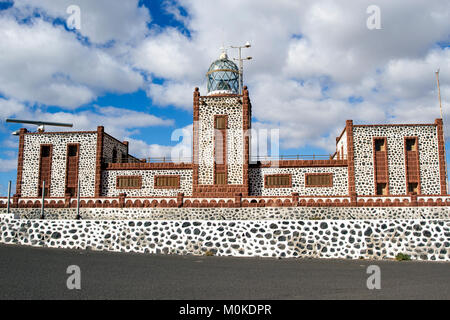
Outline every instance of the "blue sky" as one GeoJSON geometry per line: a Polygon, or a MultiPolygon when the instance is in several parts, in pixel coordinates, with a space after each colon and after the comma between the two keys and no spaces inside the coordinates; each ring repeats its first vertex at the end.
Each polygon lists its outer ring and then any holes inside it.
{"type": "MultiPolygon", "coordinates": [[[[445,114],[449,114],[450,80],[450,44],[449,6],[447,1],[376,1],[381,10],[382,30],[368,30],[366,8],[374,1],[350,1],[343,4],[327,0],[278,2],[262,0],[195,1],[191,0],[140,1],[78,0],[18,0],[0,2],[0,142],[0,194],[5,194],[8,179],[15,183],[18,139],[9,134],[22,126],[3,123],[7,117],[39,119],[74,123],[77,130],[92,130],[98,125],[104,125],[108,133],[131,142],[131,152],[140,157],[168,156],[173,148],[190,149],[188,144],[170,140],[174,129],[189,130],[192,123],[192,92],[196,86],[205,94],[205,73],[211,63],[220,53],[219,47],[242,44],[249,40],[253,46],[244,53],[253,56],[253,60],[245,65],[245,82],[249,87],[253,105],[254,127],[260,129],[280,129],[281,154],[329,154],[334,152],[335,137],[344,127],[346,119],[353,119],[355,123],[378,123],[433,122],[439,115],[434,70],[441,68],[441,89],[445,114]],[[81,29],[76,31],[66,28],[67,7],[74,4],[80,7],[81,29]]],[[[237,56],[235,51],[228,49],[229,56],[237,56]]]]}

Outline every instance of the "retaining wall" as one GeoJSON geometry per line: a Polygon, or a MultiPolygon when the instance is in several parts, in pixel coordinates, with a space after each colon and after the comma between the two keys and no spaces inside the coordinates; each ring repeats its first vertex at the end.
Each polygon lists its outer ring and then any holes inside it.
{"type": "Polygon", "coordinates": [[[24,220],[17,220],[5,215],[0,215],[0,243],[57,248],[104,250],[120,252],[126,252],[203,255],[207,252],[221,256],[296,257],[366,259],[390,259],[401,253],[410,255],[413,260],[450,261],[450,220],[387,220],[383,219],[371,220],[324,220],[320,221],[286,220],[238,220],[234,221],[174,220],[24,220]]]}

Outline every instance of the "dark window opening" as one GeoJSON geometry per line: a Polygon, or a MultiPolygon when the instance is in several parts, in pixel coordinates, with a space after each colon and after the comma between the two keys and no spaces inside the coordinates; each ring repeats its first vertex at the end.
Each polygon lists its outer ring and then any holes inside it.
{"type": "Polygon", "coordinates": [[[416,193],[417,195],[418,191],[418,183],[408,183],[408,193],[416,193]]]}
{"type": "Polygon", "coordinates": [[[66,190],[66,195],[71,195],[69,196],[74,197],[76,194],[76,188],[71,187],[67,187],[66,190]]]}
{"type": "Polygon", "coordinates": [[[50,147],[48,146],[42,146],[41,149],[41,157],[49,157],[50,155],[50,147]]]}
{"type": "Polygon", "coordinates": [[[387,184],[385,183],[377,183],[377,195],[387,195],[387,184]]]}
{"type": "Polygon", "coordinates": [[[375,139],[375,151],[386,151],[386,146],[385,139],[375,139]]]}
{"type": "Polygon", "coordinates": [[[112,161],[113,163],[117,163],[117,159],[118,153],[117,155],[117,150],[115,147],[112,152],[112,161]]]}
{"type": "Polygon", "coordinates": [[[78,146],[74,145],[70,145],[68,149],[68,156],[70,157],[74,157],[78,155],[78,146]]]}
{"type": "MultiPolygon", "coordinates": [[[[45,187],[45,195],[43,196],[48,197],[49,195],[49,188],[47,187],[45,187]]],[[[41,187],[39,187],[38,192],[38,196],[40,197],[42,196],[42,192],[43,188],[41,187]]]]}
{"type": "Polygon", "coordinates": [[[405,144],[406,142],[406,150],[409,151],[417,151],[417,139],[411,138],[407,138],[405,144]]]}

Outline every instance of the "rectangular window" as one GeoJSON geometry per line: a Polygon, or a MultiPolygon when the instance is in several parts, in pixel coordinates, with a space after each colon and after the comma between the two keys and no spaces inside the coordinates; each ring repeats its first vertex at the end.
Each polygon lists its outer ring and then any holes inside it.
{"type": "Polygon", "coordinates": [[[415,138],[406,138],[405,141],[406,147],[406,151],[417,151],[417,139],[415,138]]]}
{"type": "Polygon", "coordinates": [[[157,188],[177,189],[180,188],[180,176],[155,176],[154,187],[157,188]]]}
{"type": "Polygon", "coordinates": [[[268,188],[287,188],[292,186],[292,177],[289,173],[285,175],[269,175],[265,176],[265,187],[268,188]]]}
{"type": "Polygon", "coordinates": [[[377,183],[377,195],[386,195],[388,194],[387,189],[387,184],[385,183],[377,183]]]}
{"type": "Polygon", "coordinates": [[[38,192],[38,196],[42,196],[43,190],[43,185],[45,180],[45,188],[44,192],[46,196],[50,195],[51,174],[52,160],[52,145],[41,145],[40,153],[39,166],[39,179],[38,192]]]}
{"type": "Polygon", "coordinates": [[[325,173],[323,174],[306,174],[305,177],[305,186],[308,187],[332,187],[333,185],[333,174],[331,173],[325,173]]]}
{"type": "Polygon", "coordinates": [[[119,189],[141,189],[142,185],[142,177],[140,176],[118,176],[117,179],[117,184],[116,188],[119,189]]]}
{"type": "Polygon", "coordinates": [[[216,173],[215,178],[215,184],[218,185],[223,185],[227,184],[226,178],[226,174],[224,173],[216,173]]]}
{"type": "Polygon", "coordinates": [[[226,116],[216,116],[215,119],[215,129],[222,130],[226,129],[226,116]]]}
{"type": "Polygon", "coordinates": [[[70,157],[74,157],[78,155],[78,145],[69,145],[68,148],[68,156],[70,157]]]}
{"type": "Polygon", "coordinates": [[[417,195],[418,191],[418,183],[408,183],[408,193],[416,193],[417,195]]]}
{"type": "Polygon", "coordinates": [[[413,193],[420,194],[420,166],[418,144],[418,137],[405,137],[404,141],[405,155],[406,177],[406,190],[408,194],[413,193]]]}
{"type": "Polygon", "coordinates": [[[378,139],[379,138],[375,139],[375,151],[386,151],[386,145],[385,140],[384,138],[378,139]]]}
{"type": "Polygon", "coordinates": [[[72,197],[76,196],[76,193],[78,181],[79,154],[79,144],[68,144],[67,147],[66,171],[65,192],[66,195],[70,195],[72,197]]]}

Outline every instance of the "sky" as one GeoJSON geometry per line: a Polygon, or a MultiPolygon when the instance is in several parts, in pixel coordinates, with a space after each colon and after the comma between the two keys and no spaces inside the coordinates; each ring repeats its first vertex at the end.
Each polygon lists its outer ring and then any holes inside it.
{"type": "MultiPolygon", "coordinates": [[[[349,118],[356,124],[385,123],[429,123],[440,117],[435,72],[440,67],[441,91],[445,125],[450,120],[450,2],[445,0],[350,1],[312,0],[160,0],[0,0],[0,195],[5,195],[8,180],[16,181],[18,138],[10,134],[23,126],[33,131],[37,128],[4,123],[5,118],[33,119],[74,123],[74,130],[94,130],[99,125],[105,126],[105,131],[119,139],[130,141],[130,153],[140,158],[169,156],[173,150],[189,151],[192,126],[192,95],[195,87],[199,87],[202,94],[206,94],[205,74],[209,66],[220,54],[220,48],[251,43],[252,47],[242,53],[254,58],[245,62],[244,82],[248,86],[253,109],[253,127],[259,129],[280,129],[280,154],[329,154],[335,152],[335,137],[339,135],[349,118]],[[72,29],[67,19],[72,15],[66,11],[71,4],[80,7],[80,29],[72,29]],[[380,28],[368,28],[367,21],[374,13],[366,11],[371,4],[379,8],[380,28]],[[181,132],[186,138],[177,139],[181,132]]],[[[228,49],[229,57],[236,57],[237,51],[228,49]]],[[[450,135],[450,128],[445,126],[446,140],[450,135]]],[[[62,130],[48,127],[47,131],[62,130]]]]}

